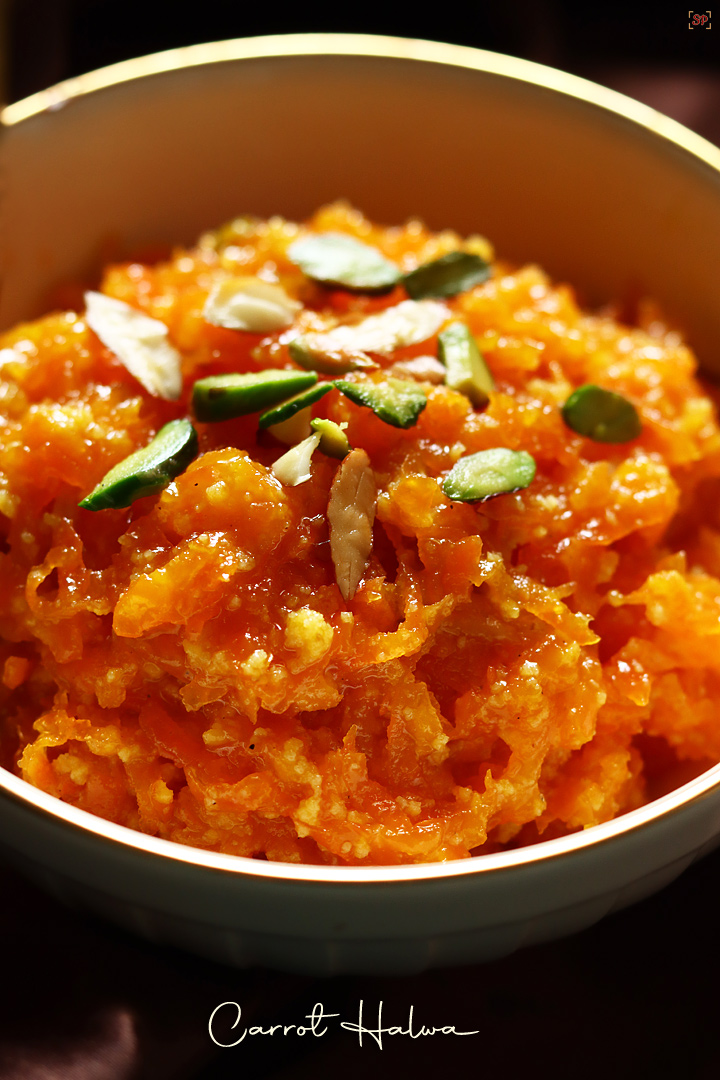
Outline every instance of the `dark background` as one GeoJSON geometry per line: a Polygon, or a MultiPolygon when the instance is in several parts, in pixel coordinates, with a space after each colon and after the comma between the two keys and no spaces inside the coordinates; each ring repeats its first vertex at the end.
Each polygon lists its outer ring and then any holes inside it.
{"type": "Polygon", "coordinates": [[[717,65],[720,9],[716,13],[718,26],[710,30],[688,30],[688,4],[639,4],[612,2],[592,5],[564,0],[516,0],[510,3],[433,3],[422,8],[420,4],[295,3],[290,10],[280,4],[219,0],[193,5],[167,0],[8,0],[11,48],[9,90],[11,101],[70,75],[134,56],[197,42],[262,34],[321,31],[380,33],[453,42],[509,53],[582,74],[597,68],[683,68],[693,73],[710,72],[717,65]]]}
{"type": "Polygon", "coordinates": [[[138,55],[198,42],[262,34],[321,31],[378,33],[447,41],[514,54],[594,79],[634,95],[681,120],[708,137],[720,140],[720,7],[713,29],[688,29],[688,3],[648,4],[609,2],[593,5],[565,0],[515,0],[509,3],[461,2],[418,4],[358,4],[310,0],[290,6],[242,0],[215,0],[190,6],[175,0],[0,0],[6,23],[6,99],[12,101],[69,76],[138,55]]]}
{"type": "MultiPolygon", "coordinates": [[[[265,972],[237,972],[169,950],[147,945],[80,914],[68,912],[7,868],[0,867],[0,918],[5,995],[0,1015],[0,1079],[5,1080],[94,1080],[257,1077],[297,1080],[342,1075],[342,1079],[448,1075],[468,1067],[472,1076],[564,1080],[659,1078],[715,1080],[720,1073],[720,981],[716,974],[720,943],[720,853],[693,867],[662,893],[569,939],[529,949],[487,965],[441,971],[410,978],[304,979],[265,972]],[[372,1012],[383,999],[387,1021],[405,1025],[411,1004],[419,1022],[481,1031],[469,1038],[391,1039],[382,1051],[334,1029],[323,1039],[264,1040],[223,1051],[212,1045],[207,1034],[208,1015],[222,1000],[240,1001],[248,1023],[299,1023],[316,1001],[351,1020],[361,997],[372,1012]]],[[[134,56],[196,42],[267,33],[326,31],[381,33],[448,41],[514,54],[595,79],[655,106],[720,144],[720,7],[712,30],[690,29],[684,4],[644,6],[614,3],[592,7],[553,0],[434,5],[426,15],[408,6],[295,4],[294,14],[271,4],[216,0],[190,8],[163,0],[0,0],[5,32],[5,97],[10,102],[69,76],[134,56]]]]}

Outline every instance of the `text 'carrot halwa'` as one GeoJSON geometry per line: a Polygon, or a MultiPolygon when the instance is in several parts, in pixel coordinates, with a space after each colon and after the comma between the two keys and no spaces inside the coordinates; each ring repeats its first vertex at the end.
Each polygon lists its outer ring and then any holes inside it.
{"type": "Polygon", "coordinates": [[[381,230],[342,203],[321,210],[308,225],[241,218],[159,265],[114,265],[81,309],[22,325],[0,338],[0,656],[3,764],[37,787],[104,818],[185,844],[246,856],[309,863],[386,864],[454,859],[556,836],[608,820],[720,759],[720,435],[712,403],[695,377],[696,360],[650,304],[640,305],[637,329],[580,310],[569,287],[553,285],[535,265],[514,271],[497,263],[486,240],[428,231],[418,223],[381,230]]]}

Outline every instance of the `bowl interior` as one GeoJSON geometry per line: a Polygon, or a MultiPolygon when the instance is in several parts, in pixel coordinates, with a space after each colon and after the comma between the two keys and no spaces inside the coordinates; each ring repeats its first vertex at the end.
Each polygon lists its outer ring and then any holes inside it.
{"type": "Polygon", "coordinates": [[[720,373],[720,313],[716,284],[720,274],[720,152],[652,111],[590,84],[532,64],[456,47],[378,39],[310,35],[203,46],[147,61],[133,61],[39,97],[32,107],[12,106],[5,112],[0,328],[41,312],[49,287],[95,268],[102,250],[129,252],[143,243],[191,243],[200,232],[242,212],[303,218],[322,203],[344,196],[377,221],[392,224],[417,215],[433,227],[487,234],[501,256],[514,261],[537,261],[553,275],[573,282],[591,304],[638,291],[654,296],[687,331],[706,368],[720,373]]]}
{"type": "MultiPolygon", "coordinates": [[[[382,224],[419,216],[432,228],[485,233],[509,261],[537,261],[555,277],[573,282],[590,304],[638,293],[653,295],[686,330],[707,371],[720,375],[720,303],[720,152],[652,111],[590,84],[525,62],[444,45],[322,35],[222,43],[136,61],[79,79],[4,110],[0,215],[0,329],[41,313],[54,285],[96,273],[104,260],[154,244],[192,243],[201,232],[243,212],[303,219],[322,203],[345,197],[382,224]]],[[[653,803],[584,833],[460,863],[389,867],[307,867],[247,860],[189,848],[125,829],[60,802],[0,769],[0,842],[53,889],[146,934],[225,960],[307,970],[406,970],[485,958],[580,927],[658,887],[714,843],[720,833],[720,765],[653,803]]]]}

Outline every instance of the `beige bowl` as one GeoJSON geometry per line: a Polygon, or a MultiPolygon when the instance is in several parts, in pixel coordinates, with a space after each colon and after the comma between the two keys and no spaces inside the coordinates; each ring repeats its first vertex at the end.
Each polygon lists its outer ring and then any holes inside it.
{"type": "MultiPolygon", "coordinates": [[[[631,288],[652,294],[686,329],[706,368],[720,373],[720,151],[677,124],[615,93],[538,65],[465,48],[384,38],[316,35],[242,40],[186,49],[133,61],[84,76],[9,107],[4,112],[0,327],[39,313],[50,287],[87,271],[109,241],[117,251],[152,242],[191,242],[202,230],[244,211],[302,218],[323,202],[344,196],[385,224],[420,215],[433,227],[485,233],[505,258],[538,261],[555,276],[571,280],[591,302],[607,300],[631,288]]],[[[0,769],[0,840],[7,854],[52,891],[150,937],[239,965],[259,964],[308,972],[405,972],[484,959],[581,928],[664,885],[720,838],[720,766],[674,792],[613,822],[535,847],[455,863],[396,868],[324,868],[265,863],[186,848],[124,829],[59,802],[0,769]]]]}

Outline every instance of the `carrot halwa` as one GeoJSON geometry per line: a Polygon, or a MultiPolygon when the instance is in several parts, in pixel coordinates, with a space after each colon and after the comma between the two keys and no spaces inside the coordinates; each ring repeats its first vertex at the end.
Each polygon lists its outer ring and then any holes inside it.
{"type": "Polygon", "coordinates": [[[341,203],[319,211],[308,225],[241,218],[159,265],[114,265],[84,306],[17,327],[0,338],[0,636],[2,763],[35,786],[104,818],[182,843],[233,854],[307,863],[387,864],[455,859],[563,834],[610,819],[720,759],[720,509],[720,430],[693,356],[650,303],[640,304],[636,328],[580,310],[570,287],[554,285],[536,265],[513,270],[496,262],[486,240],[430,233],[417,222],[382,230],[341,203]]]}

